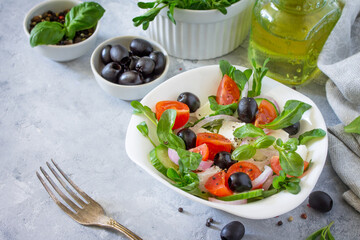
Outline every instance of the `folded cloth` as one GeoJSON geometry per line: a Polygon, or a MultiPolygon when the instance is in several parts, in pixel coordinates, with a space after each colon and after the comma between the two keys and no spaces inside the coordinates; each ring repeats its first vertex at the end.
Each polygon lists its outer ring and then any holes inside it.
{"type": "Polygon", "coordinates": [[[326,84],[326,93],[328,102],[333,109],[335,113],[342,122],[340,125],[329,127],[329,152],[332,165],[334,169],[341,179],[351,189],[343,194],[344,199],[360,213],[360,183],[358,176],[360,169],[360,135],[345,133],[344,126],[348,124],[357,117],[360,116],[360,0],[344,0],[344,5],[340,19],[332,31],[323,48],[318,60],[318,66],[320,70],[330,78],[326,84]]]}

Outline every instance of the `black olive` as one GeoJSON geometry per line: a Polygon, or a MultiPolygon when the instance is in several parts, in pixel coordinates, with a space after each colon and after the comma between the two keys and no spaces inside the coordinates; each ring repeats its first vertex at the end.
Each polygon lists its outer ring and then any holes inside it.
{"type": "Polygon", "coordinates": [[[102,69],[101,73],[102,77],[103,77],[107,80],[111,82],[116,83],[118,78],[118,76],[121,72],[122,68],[117,62],[110,62],[102,69]]]}
{"type": "Polygon", "coordinates": [[[129,53],[127,49],[123,46],[119,44],[111,47],[110,52],[111,59],[116,62],[121,63],[125,63],[127,62],[129,57],[129,53]]]}
{"type": "Polygon", "coordinates": [[[195,112],[200,106],[200,101],[198,97],[192,93],[188,92],[183,92],[178,96],[177,101],[184,103],[189,107],[191,113],[195,112]]]}
{"type": "Polygon", "coordinates": [[[241,222],[237,221],[233,221],[224,226],[220,233],[221,240],[241,240],[245,233],[245,228],[244,226],[241,222]]]}
{"type": "Polygon", "coordinates": [[[131,56],[129,59],[129,69],[131,70],[135,70],[136,65],[138,61],[140,58],[137,56],[131,56]]]}
{"type": "Polygon", "coordinates": [[[110,55],[110,53],[111,45],[107,45],[102,49],[101,54],[101,59],[104,64],[107,64],[111,62],[112,61],[110,55]]]}
{"type": "Polygon", "coordinates": [[[164,70],[166,65],[166,61],[165,56],[162,52],[158,51],[153,51],[155,52],[151,52],[149,56],[155,63],[154,74],[161,74],[164,70]]]}
{"type": "Polygon", "coordinates": [[[326,193],[321,191],[314,191],[316,192],[312,192],[309,196],[309,206],[314,209],[321,212],[327,212],[331,210],[333,205],[333,201],[331,197],[326,193]]]}
{"type": "Polygon", "coordinates": [[[196,147],[196,141],[197,137],[195,133],[190,129],[189,128],[185,128],[181,130],[177,133],[177,137],[178,136],[184,140],[186,147],[186,149],[190,149],[196,147]]]}
{"type": "Polygon", "coordinates": [[[148,83],[152,81],[157,78],[157,76],[151,75],[149,76],[148,76],[143,79],[143,83],[148,83]]]}
{"type": "Polygon", "coordinates": [[[252,183],[250,178],[246,173],[240,172],[236,172],[229,176],[228,183],[230,189],[235,192],[242,192],[246,191],[251,190],[252,186],[252,183]]]}
{"type": "Polygon", "coordinates": [[[300,122],[298,122],[288,127],[282,129],[285,131],[290,135],[294,135],[298,133],[300,128],[300,122]]]}
{"type": "Polygon", "coordinates": [[[130,49],[134,55],[140,56],[140,57],[144,56],[148,56],[153,50],[153,48],[151,44],[147,41],[142,39],[135,39],[131,41],[130,45],[130,49]]]}
{"type": "Polygon", "coordinates": [[[145,76],[150,75],[153,71],[155,66],[155,62],[149,57],[145,56],[146,57],[141,57],[137,62],[135,68],[137,71],[141,73],[145,76]]]}
{"type": "Polygon", "coordinates": [[[139,73],[133,70],[122,73],[119,77],[118,82],[118,83],[122,85],[136,85],[141,84],[143,83],[142,79],[142,75],[139,73]]]}
{"type": "Polygon", "coordinates": [[[214,164],[222,169],[227,169],[237,161],[232,160],[231,157],[231,153],[225,151],[221,151],[216,154],[213,160],[214,160],[214,164]]]}
{"type": "Polygon", "coordinates": [[[254,98],[251,98],[245,97],[240,100],[237,111],[238,111],[238,118],[242,121],[246,123],[250,123],[254,121],[258,110],[258,106],[254,98]]]}

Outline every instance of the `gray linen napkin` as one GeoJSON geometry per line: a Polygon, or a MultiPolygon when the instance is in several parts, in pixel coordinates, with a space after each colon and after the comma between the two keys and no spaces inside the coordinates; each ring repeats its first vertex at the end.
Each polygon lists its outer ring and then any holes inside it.
{"type": "Polygon", "coordinates": [[[318,68],[330,78],[326,84],[326,94],[329,103],[338,117],[343,122],[340,125],[329,127],[329,152],[333,168],[341,179],[350,189],[342,195],[344,199],[360,213],[360,182],[359,178],[360,168],[360,135],[345,133],[343,127],[360,115],[360,0],[344,0],[344,6],[341,17],[328,38],[318,59],[318,68]]]}

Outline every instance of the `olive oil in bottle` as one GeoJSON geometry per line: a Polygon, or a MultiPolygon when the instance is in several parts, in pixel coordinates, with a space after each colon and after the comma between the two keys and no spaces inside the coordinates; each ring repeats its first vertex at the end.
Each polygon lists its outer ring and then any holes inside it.
{"type": "Polygon", "coordinates": [[[250,59],[255,59],[257,65],[262,65],[266,58],[270,58],[270,62],[266,65],[269,69],[268,76],[283,83],[290,85],[299,85],[315,77],[320,71],[317,67],[317,58],[327,38],[341,15],[341,9],[337,0],[257,0],[253,10],[248,54],[250,59]]]}

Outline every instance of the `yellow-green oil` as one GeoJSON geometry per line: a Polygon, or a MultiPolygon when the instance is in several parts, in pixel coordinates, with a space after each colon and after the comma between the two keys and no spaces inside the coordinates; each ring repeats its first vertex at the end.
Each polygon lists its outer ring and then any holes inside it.
{"type": "Polygon", "coordinates": [[[316,77],[320,71],[317,67],[317,58],[325,42],[340,16],[342,10],[336,0],[258,0],[255,4],[253,11],[249,45],[249,59],[255,59],[257,65],[262,65],[266,58],[270,58],[270,62],[266,65],[269,69],[267,76],[289,85],[298,85],[316,77]]]}

